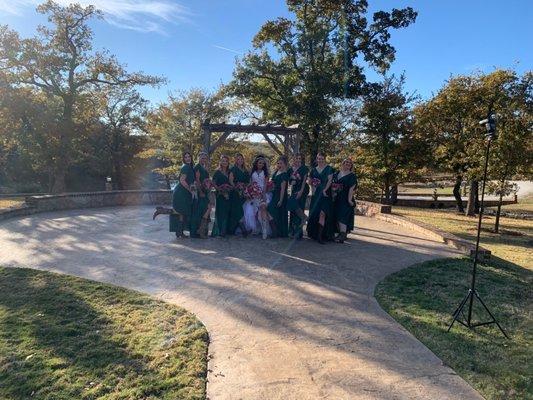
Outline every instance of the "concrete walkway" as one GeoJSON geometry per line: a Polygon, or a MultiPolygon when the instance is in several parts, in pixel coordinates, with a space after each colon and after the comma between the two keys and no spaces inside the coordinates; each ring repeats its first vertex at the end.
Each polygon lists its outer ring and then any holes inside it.
{"type": "Polygon", "coordinates": [[[211,338],[208,383],[208,399],[299,399],[481,399],[478,394],[432,353],[384,312],[373,297],[374,286],[387,275],[415,263],[439,257],[456,255],[453,250],[401,227],[362,217],[357,218],[358,229],[346,244],[322,246],[308,240],[294,243],[288,240],[241,239],[177,240],[167,232],[166,217],[151,222],[151,206],[75,211],[45,214],[0,223],[0,265],[36,268],[80,276],[139,290],[183,306],[196,314],[206,325],[211,338]]]}

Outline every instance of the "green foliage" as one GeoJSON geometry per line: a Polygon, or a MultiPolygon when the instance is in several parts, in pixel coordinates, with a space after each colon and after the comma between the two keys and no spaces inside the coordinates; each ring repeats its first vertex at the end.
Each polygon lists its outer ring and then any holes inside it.
{"type": "MultiPolygon", "coordinates": [[[[87,125],[79,122],[86,120],[87,104],[96,91],[107,86],[158,85],[162,79],[138,73],[127,73],[114,57],[104,52],[94,52],[92,46],[92,31],[87,23],[92,19],[101,17],[101,13],[92,6],[85,7],[75,4],[63,7],[50,0],[38,7],[40,13],[48,15],[49,26],[39,26],[37,36],[27,39],[21,39],[17,33],[6,26],[0,26],[0,82],[2,87],[21,88],[32,88],[39,94],[59,105],[59,114],[49,120],[55,125],[51,131],[44,132],[42,136],[46,141],[45,148],[53,170],[51,177],[53,181],[52,190],[57,193],[65,190],[65,178],[79,150],[78,141],[87,125]]],[[[32,125],[32,129],[39,129],[39,126],[32,125]]]]}
{"type": "Polygon", "coordinates": [[[304,147],[313,154],[320,149],[325,151],[332,150],[333,141],[337,136],[342,125],[336,117],[345,109],[353,106],[353,101],[367,90],[364,66],[369,66],[380,71],[386,71],[394,59],[395,50],[389,42],[390,30],[406,27],[414,21],[417,14],[410,8],[394,9],[390,12],[379,11],[373,14],[371,24],[367,20],[367,0],[344,0],[340,1],[324,0],[288,0],[287,5],[294,19],[280,18],[265,23],[253,39],[254,50],[239,61],[234,72],[234,79],[228,87],[229,93],[248,100],[263,111],[262,120],[270,122],[279,122],[289,125],[299,123],[305,131],[304,147]]]}

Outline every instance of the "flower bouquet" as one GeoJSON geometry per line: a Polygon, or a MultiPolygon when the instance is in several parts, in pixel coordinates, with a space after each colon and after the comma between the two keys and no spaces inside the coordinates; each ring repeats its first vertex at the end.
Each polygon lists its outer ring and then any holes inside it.
{"type": "Polygon", "coordinates": [[[297,171],[295,171],[291,174],[290,179],[290,184],[291,186],[296,184],[296,183],[302,179],[300,175],[297,171]]]}
{"type": "Polygon", "coordinates": [[[208,192],[212,191],[214,188],[214,186],[213,181],[209,178],[207,178],[203,180],[202,184],[205,191],[208,192]]]}
{"type": "Polygon", "coordinates": [[[333,192],[333,197],[337,197],[336,196],[343,188],[343,184],[341,183],[335,182],[331,184],[332,194],[333,192]]]}
{"type": "Polygon", "coordinates": [[[321,184],[321,180],[318,178],[312,178],[310,181],[311,185],[315,188],[319,186],[321,184]]]}
{"type": "Polygon", "coordinates": [[[262,191],[260,187],[257,183],[258,182],[253,182],[253,183],[247,186],[245,190],[245,196],[251,200],[254,199],[258,199],[262,197],[262,191]]]}
{"type": "Polygon", "coordinates": [[[272,181],[268,181],[266,184],[265,188],[265,192],[268,193],[273,191],[274,189],[274,182],[272,181]]]}
{"type": "Polygon", "coordinates": [[[233,188],[230,184],[225,184],[227,183],[220,185],[217,188],[217,192],[223,196],[224,196],[225,199],[229,200],[229,196],[231,191],[233,188]]]}

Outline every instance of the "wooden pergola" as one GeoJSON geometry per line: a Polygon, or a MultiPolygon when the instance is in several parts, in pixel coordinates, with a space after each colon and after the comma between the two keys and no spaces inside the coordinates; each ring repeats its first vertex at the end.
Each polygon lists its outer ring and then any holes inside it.
{"type": "Polygon", "coordinates": [[[287,127],[283,125],[268,124],[262,125],[251,124],[250,125],[218,123],[212,124],[208,119],[202,124],[203,138],[203,150],[210,156],[221,145],[225,142],[228,137],[233,133],[261,134],[278,155],[284,155],[288,157],[296,153],[300,152],[300,144],[303,131],[298,125],[294,125],[287,127]],[[214,143],[211,143],[212,133],[223,133],[214,143]],[[276,141],[284,147],[282,152],[275,141],[276,141]]]}

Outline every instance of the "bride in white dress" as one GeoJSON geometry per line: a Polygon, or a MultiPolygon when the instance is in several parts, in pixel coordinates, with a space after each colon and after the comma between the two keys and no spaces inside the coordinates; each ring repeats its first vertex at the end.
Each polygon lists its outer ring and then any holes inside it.
{"type": "Polygon", "coordinates": [[[267,207],[272,195],[271,193],[266,193],[266,188],[269,178],[268,166],[264,157],[257,157],[253,164],[251,178],[251,184],[256,183],[261,190],[262,194],[260,197],[247,200],[243,206],[244,210],[245,222],[246,228],[254,234],[262,234],[263,239],[267,238],[270,230],[268,216],[267,207]]]}

